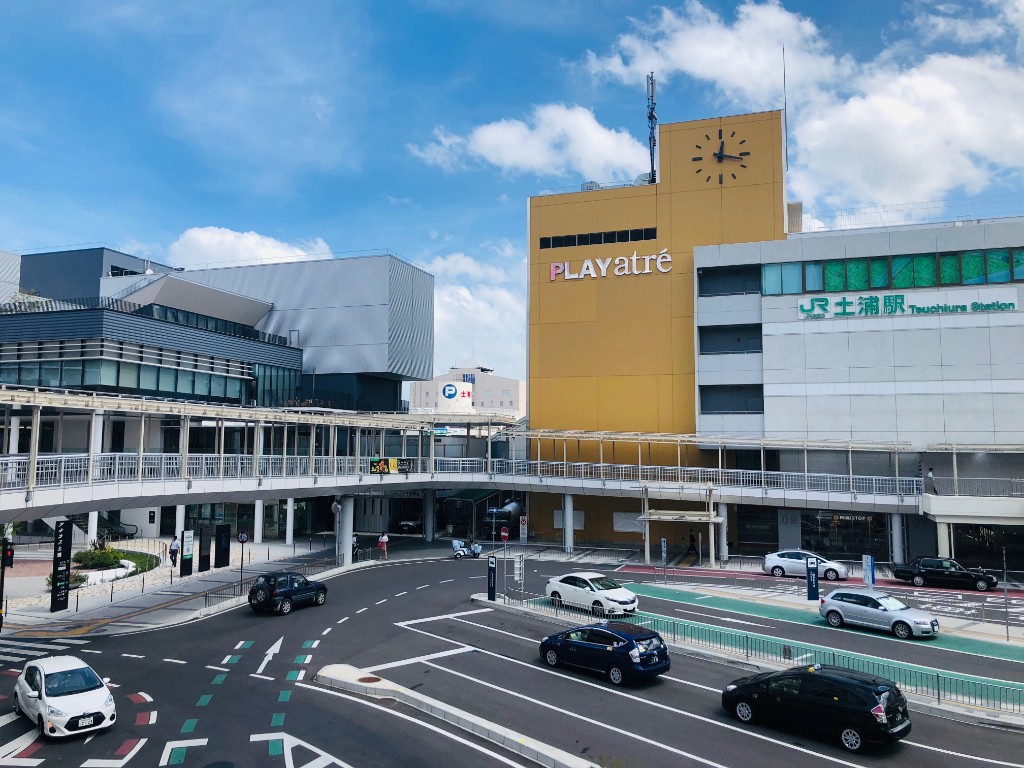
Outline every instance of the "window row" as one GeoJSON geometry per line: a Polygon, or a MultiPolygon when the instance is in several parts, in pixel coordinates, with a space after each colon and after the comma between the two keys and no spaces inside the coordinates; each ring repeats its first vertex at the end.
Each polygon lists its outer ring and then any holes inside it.
{"type": "Polygon", "coordinates": [[[133,313],[181,325],[233,336],[258,340],[282,346],[289,346],[289,341],[284,337],[259,331],[251,326],[184,310],[156,304],[152,304],[141,307],[133,313]]]}
{"type": "Polygon", "coordinates": [[[762,295],[780,295],[825,292],[860,291],[1009,283],[1013,281],[1024,281],[1024,248],[998,248],[951,252],[769,264],[762,265],[762,295]]]}
{"type": "Polygon", "coordinates": [[[242,362],[196,353],[167,349],[134,343],[107,339],[78,339],[55,341],[28,341],[0,343],[0,363],[40,361],[54,359],[66,360],[71,359],[101,357],[162,366],[176,367],[237,376],[247,376],[250,368],[242,362]]]}
{"type": "Polygon", "coordinates": [[[539,238],[539,248],[543,249],[619,243],[635,241],[653,240],[657,239],[657,227],[636,229],[545,237],[539,238]]]}

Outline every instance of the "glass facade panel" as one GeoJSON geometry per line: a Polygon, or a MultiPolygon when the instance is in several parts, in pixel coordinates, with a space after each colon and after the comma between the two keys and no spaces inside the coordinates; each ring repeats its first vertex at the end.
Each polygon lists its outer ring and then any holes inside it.
{"type": "Polygon", "coordinates": [[[892,259],[892,287],[899,289],[909,288],[913,287],[913,258],[910,256],[894,256],[892,259]]]}
{"type": "Polygon", "coordinates": [[[159,368],[159,375],[158,379],[159,383],[158,388],[160,392],[172,392],[176,391],[176,369],[164,367],[159,368]]]}
{"type": "Polygon", "coordinates": [[[985,263],[985,255],[983,250],[974,250],[972,251],[964,251],[961,256],[962,272],[962,283],[966,285],[983,284],[986,278],[985,263]]]}
{"type": "Polygon", "coordinates": [[[82,386],[83,380],[83,362],[80,360],[65,360],[62,364],[61,385],[69,387],[78,387],[82,386]]]}
{"type": "Polygon", "coordinates": [[[960,280],[960,261],[958,253],[946,253],[939,256],[939,277],[941,285],[952,285],[959,284],[960,280]]]}
{"type": "Polygon", "coordinates": [[[805,290],[809,292],[818,291],[822,291],[824,287],[822,262],[806,262],[804,265],[804,272],[805,290]]]}
{"type": "Polygon", "coordinates": [[[847,290],[867,290],[869,286],[868,273],[868,259],[851,259],[847,261],[847,290]]]}
{"type": "Polygon", "coordinates": [[[889,284],[888,259],[884,257],[880,258],[874,258],[870,260],[870,273],[869,278],[870,282],[869,287],[872,289],[887,289],[889,284]]]}
{"type": "Polygon", "coordinates": [[[763,266],[762,275],[762,295],[780,295],[782,292],[782,273],[780,264],[768,264],[763,266]]]}
{"type": "Polygon", "coordinates": [[[135,363],[121,362],[118,377],[118,386],[122,388],[132,389],[133,390],[138,389],[139,373],[139,365],[135,363]]]}
{"type": "Polygon", "coordinates": [[[914,285],[917,287],[933,287],[937,285],[936,262],[935,254],[921,254],[914,256],[914,285]]]}
{"type": "Polygon", "coordinates": [[[992,283],[998,283],[1009,282],[1010,278],[1010,253],[1009,249],[990,249],[987,253],[987,282],[992,283]]]}
{"type": "Polygon", "coordinates": [[[17,364],[6,364],[1,366],[0,367],[0,383],[5,384],[18,384],[18,368],[17,364]]]}
{"type": "Polygon", "coordinates": [[[846,265],[844,260],[832,260],[824,262],[825,274],[825,292],[838,292],[846,290],[846,265]]]}
{"type": "Polygon", "coordinates": [[[99,379],[100,377],[99,385],[107,387],[116,387],[118,379],[118,362],[111,360],[101,360],[100,362],[99,379]]]}
{"type": "Polygon", "coordinates": [[[95,386],[100,384],[100,376],[101,360],[87,360],[84,362],[83,375],[83,386],[95,386]]]}
{"type": "Polygon", "coordinates": [[[194,372],[190,370],[178,370],[176,391],[180,394],[193,394],[194,372]]]}
{"type": "Polygon", "coordinates": [[[47,387],[56,387],[60,386],[60,365],[59,361],[48,361],[40,363],[39,379],[40,386],[47,387]]]}
{"type": "Polygon", "coordinates": [[[802,264],[799,262],[790,262],[781,264],[782,270],[782,290],[783,294],[797,294],[802,293],[803,289],[802,280],[802,264]]]}
{"type": "Polygon", "coordinates": [[[147,365],[142,365],[140,368],[139,387],[141,390],[154,391],[158,390],[158,370],[155,366],[147,365]]]}
{"type": "Polygon", "coordinates": [[[38,363],[20,363],[18,371],[18,377],[19,383],[28,386],[38,386],[39,372],[39,367],[38,363]]]}
{"type": "Polygon", "coordinates": [[[215,375],[211,377],[211,396],[222,398],[226,396],[226,381],[225,377],[215,375]]]}
{"type": "Polygon", "coordinates": [[[1012,261],[1013,265],[1013,279],[1016,281],[1024,280],[1024,248],[1015,248],[1013,251],[1012,261]]]}
{"type": "Polygon", "coordinates": [[[209,373],[197,372],[195,375],[194,393],[198,396],[204,397],[208,397],[210,393],[210,381],[211,377],[209,373]]]}

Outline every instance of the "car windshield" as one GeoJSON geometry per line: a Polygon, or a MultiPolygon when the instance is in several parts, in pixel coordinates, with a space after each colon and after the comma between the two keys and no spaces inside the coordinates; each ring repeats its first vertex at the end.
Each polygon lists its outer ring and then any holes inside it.
{"type": "Polygon", "coordinates": [[[45,692],[48,697],[55,697],[78,694],[83,692],[101,688],[105,685],[89,667],[49,673],[45,677],[45,692]]]}
{"type": "Polygon", "coordinates": [[[908,606],[896,598],[890,595],[886,595],[877,598],[878,602],[885,608],[890,611],[896,611],[908,609],[908,606]]]}
{"type": "Polygon", "coordinates": [[[606,576],[601,576],[590,580],[596,589],[600,591],[617,589],[621,588],[619,584],[612,579],[606,576]]]}
{"type": "Polygon", "coordinates": [[[643,652],[654,651],[661,647],[663,643],[660,637],[656,636],[636,641],[640,651],[643,652]]]}

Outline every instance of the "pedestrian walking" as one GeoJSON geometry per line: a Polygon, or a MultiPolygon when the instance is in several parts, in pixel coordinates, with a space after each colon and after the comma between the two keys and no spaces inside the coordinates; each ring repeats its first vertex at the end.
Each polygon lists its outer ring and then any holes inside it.
{"type": "Polygon", "coordinates": [[[691,553],[698,555],[697,548],[697,539],[693,529],[691,527],[689,530],[689,544],[688,548],[686,552],[687,555],[691,553]]]}
{"type": "Polygon", "coordinates": [[[388,553],[387,549],[389,538],[387,532],[382,532],[378,540],[378,546],[382,553],[384,559],[387,560],[388,558],[388,553]]]}
{"type": "Polygon", "coordinates": [[[935,480],[933,472],[933,468],[929,467],[925,482],[925,492],[929,494],[936,494],[937,492],[935,485],[935,480]]]}
{"type": "Polygon", "coordinates": [[[173,536],[168,548],[168,551],[171,562],[171,567],[176,567],[177,563],[177,560],[180,548],[180,543],[177,536],[173,536]]]}
{"type": "Polygon", "coordinates": [[[353,562],[358,561],[359,546],[358,537],[355,533],[352,536],[352,558],[353,562]]]}

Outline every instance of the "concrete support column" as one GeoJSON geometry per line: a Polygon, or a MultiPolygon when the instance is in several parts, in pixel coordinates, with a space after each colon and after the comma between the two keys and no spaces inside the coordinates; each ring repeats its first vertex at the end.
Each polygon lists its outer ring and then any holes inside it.
{"type": "Polygon", "coordinates": [[[336,532],[341,561],[344,566],[352,566],[352,548],[351,543],[354,530],[354,498],[350,496],[344,496],[336,505],[337,509],[336,516],[336,532]]]}
{"type": "Polygon", "coordinates": [[[898,564],[905,562],[904,553],[905,552],[903,523],[904,523],[903,515],[899,513],[895,513],[890,516],[890,532],[891,562],[898,564]]]}
{"type": "Polygon", "coordinates": [[[952,527],[950,523],[936,523],[937,527],[937,555],[941,558],[949,558],[953,557],[952,550],[952,527]]]}
{"type": "Polygon", "coordinates": [[[729,559],[728,534],[728,504],[724,502],[717,502],[717,516],[722,519],[718,524],[718,535],[719,559],[723,565],[727,563],[729,559]]]}
{"type": "Polygon", "coordinates": [[[263,542],[264,512],[264,501],[258,498],[254,504],[255,509],[254,516],[254,529],[252,538],[253,544],[259,544],[263,542]]]}
{"type": "Polygon", "coordinates": [[[18,453],[21,416],[13,414],[10,418],[10,425],[8,435],[7,453],[12,455],[18,453]]]}
{"type": "Polygon", "coordinates": [[[574,529],[574,520],[573,497],[571,494],[563,494],[563,549],[566,554],[573,554],[574,529]]]}
{"type": "Polygon", "coordinates": [[[185,505],[176,505],[175,510],[175,529],[173,533],[175,535],[179,535],[184,531],[186,522],[185,521],[186,517],[185,512],[186,510],[185,505]]]}
{"type": "Polygon", "coordinates": [[[90,545],[98,540],[98,511],[91,511],[88,513],[87,532],[87,540],[90,545]]]}
{"type": "Polygon", "coordinates": [[[293,543],[294,516],[295,506],[295,502],[294,498],[288,498],[286,501],[286,525],[285,544],[289,545],[293,543]]]}
{"type": "Polygon", "coordinates": [[[434,517],[435,511],[436,494],[434,490],[429,490],[424,494],[422,515],[423,523],[422,527],[425,542],[434,542],[435,521],[434,517]]]}

